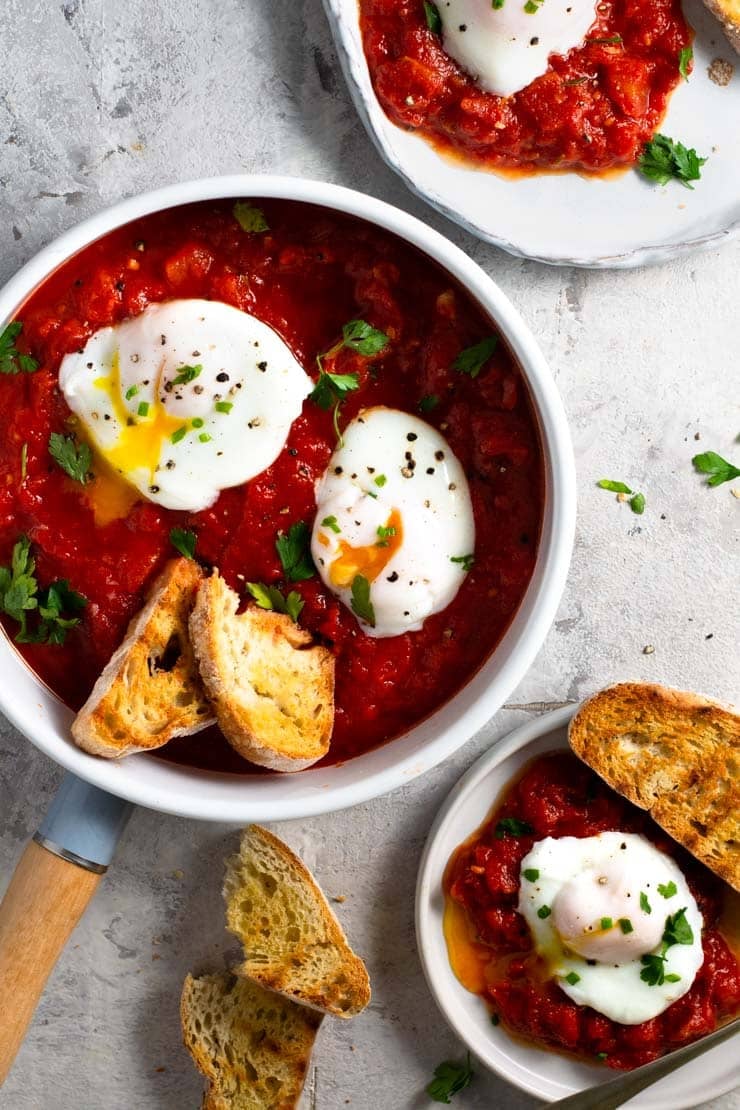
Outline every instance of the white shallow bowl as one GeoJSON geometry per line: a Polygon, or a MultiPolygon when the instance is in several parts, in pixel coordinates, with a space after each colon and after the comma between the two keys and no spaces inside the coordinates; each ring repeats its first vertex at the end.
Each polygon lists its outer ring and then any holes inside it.
{"type": "MultiPolygon", "coordinates": [[[[426,979],[439,1008],[458,1036],[484,1065],[524,1091],[550,1102],[612,1080],[620,1073],[601,1065],[583,1063],[555,1052],[537,1048],[510,1037],[502,1026],[493,1027],[488,1009],[481,998],[467,991],[455,976],[449,962],[443,931],[444,898],[442,884],[444,872],[452,854],[486,819],[500,795],[528,761],[551,750],[567,749],[567,726],[575,710],[569,707],[543,716],[519,728],[478,759],[453,788],[439,812],[428,837],[419,870],[416,898],[416,930],[419,952],[426,979]]],[[[625,1104],[650,1110],[685,1110],[732,1090],[738,1082],[736,1042],[728,1042],[713,1049],[625,1104]]]]}
{"type": "Polygon", "coordinates": [[[386,204],[350,190],[318,182],[267,176],[234,176],[182,183],[125,201],[72,229],[33,258],[0,292],[0,328],[36,286],[69,257],[113,229],[142,216],[179,205],[215,198],[259,197],[288,199],[319,205],[367,220],[399,236],[441,265],[478,302],[507,341],[527,383],[539,427],[546,472],[544,520],[535,572],[518,612],[497,650],[461,692],[432,716],[390,744],[338,766],[304,771],[291,775],[243,776],[195,770],[140,754],[112,763],[79,750],[70,739],[71,712],[40,683],[5,636],[0,636],[0,710],[46,754],[82,778],[128,800],[163,811],[198,818],[223,821],[274,820],[304,817],[347,807],[392,790],[437,764],[467,741],[495,713],[529,668],[550,627],[565,583],[573,543],[576,498],[574,461],[565,414],[551,374],[533,337],[514,307],[492,280],[460,250],[419,221],[386,204]]]}
{"type": "Polygon", "coordinates": [[[475,235],[512,253],[547,263],[601,268],[634,266],[665,261],[691,250],[714,247],[740,230],[740,62],[700,0],[686,0],[684,10],[696,34],[694,71],[689,81],[676,88],[660,131],[710,157],[693,192],[674,181],[664,188],[654,186],[634,171],[604,178],[567,173],[513,179],[487,172],[440,155],[422,136],[398,127],[387,118],[375,95],[361,41],[358,0],[323,0],[344,73],[359,114],[383,158],[415,193],[475,235]],[[727,87],[719,87],[706,75],[710,62],[719,56],[738,67],[727,87]]]}

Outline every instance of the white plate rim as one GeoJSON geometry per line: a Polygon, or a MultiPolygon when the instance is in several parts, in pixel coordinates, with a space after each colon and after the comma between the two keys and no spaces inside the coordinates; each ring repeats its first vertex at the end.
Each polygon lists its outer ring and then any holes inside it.
{"type": "MultiPolygon", "coordinates": [[[[506,1059],[497,1049],[494,1056],[487,1056],[472,1045],[454,1007],[449,1002],[436,970],[434,950],[438,945],[441,922],[431,905],[432,894],[438,890],[450,853],[449,846],[442,846],[446,834],[468,797],[501,763],[539,741],[553,735],[552,750],[567,750],[567,744],[561,734],[580,706],[574,704],[549,712],[514,729],[480,756],[454,785],[444,801],[429,831],[419,865],[415,901],[415,930],[420,961],[428,987],[441,1013],[456,1034],[476,1057],[491,1071],[526,1093],[550,1102],[585,1089],[586,1085],[555,1088],[555,1084],[544,1076],[542,1085],[526,1080],[524,1067],[514,1074],[496,1063],[506,1059]]],[[[637,1110],[687,1110],[730,1092],[736,1087],[732,1079],[713,1082],[713,1072],[707,1066],[708,1060],[728,1053],[733,1048],[729,1042],[716,1047],[706,1056],[685,1065],[682,1070],[684,1096],[668,1087],[674,1077],[670,1075],[624,1105],[637,1110]],[[687,1090],[684,1078],[700,1069],[702,1076],[687,1090]]],[[[619,1074],[600,1067],[580,1064],[605,1082],[619,1074]]],[[[544,1062],[552,1056],[544,1049],[540,1055],[544,1062]]],[[[481,822],[476,822],[469,829],[467,835],[475,831],[481,822]]],[[[490,809],[497,800],[492,795],[490,809]]],[[[453,849],[462,841],[458,837],[453,849]]],[[[494,1047],[493,1038],[488,1043],[494,1047]]]]}
{"type": "Polygon", "coordinates": [[[691,253],[710,250],[740,235],[740,218],[721,229],[676,243],[648,245],[609,255],[557,255],[540,254],[524,248],[461,214],[431,186],[418,184],[395,153],[376,120],[376,114],[386,118],[373,90],[367,97],[363,87],[363,75],[368,71],[364,53],[354,50],[345,27],[344,0],[322,0],[344,76],[357,112],[369,136],[384,161],[401,179],[410,191],[468,232],[514,256],[548,265],[597,269],[625,269],[668,262],[691,253]]]}

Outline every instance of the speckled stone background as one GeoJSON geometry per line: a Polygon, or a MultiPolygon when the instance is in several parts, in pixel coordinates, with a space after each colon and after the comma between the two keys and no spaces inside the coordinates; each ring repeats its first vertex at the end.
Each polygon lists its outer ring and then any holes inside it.
{"type": "MultiPolygon", "coordinates": [[[[664,681],[732,699],[740,693],[738,570],[740,504],[728,485],[709,491],[692,471],[690,457],[701,447],[737,457],[740,426],[740,242],[660,269],[605,274],[551,269],[508,257],[472,239],[415,200],[378,159],[351,106],[318,0],[0,0],[0,281],[61,231],[120,198],[182,178],[242,171],[291,173],[355,186],[413,212],[461,245],[503,286],[535,331],[555,374],[569,414],[578,462],[580,517],[571,574],[557,620],[529,676],[494,720],[452,760],[399,792],[342,814],[275,827],[315,870],[328,895],[346,895],[337,912],[371,970],[375,995],[370,1009],[354,1023],[325,1022],[316,1052],[309,1101],[320,1110],[344,1107],[419,1110],[432,1105],[423,1092],[435,1064],[462,1051],[434,1006],[421,973],[414,942],[413,895],[417,863],[432,817],[451,786],[477,756],[511,728],[557,703],[576,700],[609,681],[630,677],[664,681]],[[594,486],[605,475],[644,490],[648,508],[641,518],[594,486]]],[[[0,1103],[10,1110],[196,1110],[202,1086],[179,1042],[178,999],[184,972],[227,966],[236,952],[223,928],[219,904],[220,860],[235,843],[234,829],[180,820],[136,811],[112,869],[52,978],[0,1103]]],[[[4,883],[52,797],[61,772],[7,724],[0,725],[0,874],[4,883]]],[[[474,1084],[456,1101],[460,1108],[529,1108],[534,1102],[479,1069],[474,1084]]],[[[737,1094],[713,1102],[716,1110],[740,1107],[737,1094]]]]}

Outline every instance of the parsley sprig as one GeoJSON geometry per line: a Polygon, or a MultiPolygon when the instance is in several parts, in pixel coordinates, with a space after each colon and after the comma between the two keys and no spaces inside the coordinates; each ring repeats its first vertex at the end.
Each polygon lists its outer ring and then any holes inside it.
{"type": "Polygon", "coordinates": [[[652,986],[659,986],[666,982],[676,982],[680,981],[680,976],[674,973],[666,973],[665,968],[668,949],[676,945],[691,945],[694,940],[694,934],[690,924],[686,918],[686,906],[674,914],[667,917],[662,938],[662,945],[660,953],[654,953],[643,956],[641,960],[643,968],[640,974],[641,980],[652,986]]]}
{"type": "Polygon", "coordinates": [[[309,550],[310,534],[307,524],[302,521],[298,521],[289,528],[287,535],[281,531],[277,535],[275,546],[287,579],[292,582],[302,581],[311,578],[315,573],[315,567],[309,550]]]}
{"type": "Polygon", "coordinates": [[[461,351],[452,363],[452,369],[468,375],[474,379],[479,375],[483,367],[493,354],[498,344],[498,336],[491,336],[470,347],[461,351]]]}
{"type": "Polygon", "coordinates": [[[16,341],[22,330],[23,326],[20,321],[14,321],[6,326],[0,335],[0,374],[34,373],[38,368],[38,362],[29,355],[18,351],[16,341]]]}
{"type": "Polygon", "coordinates": [[[665,185],[672,179],[678,180],[688,188],[693,189],[691,182],[700,179],[702,166],[706,163],[707,159],[698,156],[695,149],[686,147],[681,143],[661,134],[656,134],[652,140],[646,144],[638,161],[638,168],[644,176],[660,185],[665,185]]]}
{"type": "Polygon", "coordinates": [[[233,216],[245,232],[259,233],[269,230],[269,225],[263,211],[259,207],[255,206],[248,201],[238,201],[234,204],[233,211],[233,216]]]}
{"type": "Polygon", "coordinates": [[[376,622],[374,607],[370,598],[370,584],[367,578],[361,575],[355,575],[351,585],[351,607],[354,613],[374,629],[376,622]]]}
{"type": "Polygon", "coordinates": [[[619,495],[625,495],[621,498],[623,499],[630,494],[629,504],[633,512],[638,515],[643,515],[646,502],[645,495],[640,492],[634,493],[632,489],[623,482],[606,479],[602,479],[597,482],[597,486],[602,489],[615,493],[619,495]]]}
{"type": "Polygon", "coordinates": [[[387,347],[389,340],[388,336],[365,321],[356,319],[345,324],[342,329],[342,339],[327,351],[317,356],[316,360],[320,373],[316,384],[309,397],[321,408],[327,410],[334,405],[334,426],[338,441],[342,442],[338,425],[339,409],[347,394],[359,389],[359,375],[355,372],[347,374],[337,374],[324,370],[324,360],[336,358],[340,351],[346,348],[354,351],[364,357],[371,358],[381,353],[387,347]]]}
{"type": "Polygon", "coordinates": [[[439,35],[442,33],[442,23],[440,15],[436,5],[428,0],[424,0],[423,4],[426,22],[428,29],[433,33],[439,35]]]}
{"type": "Polygon", "coordinates": [[[494,834],[496,839],[503,839],[508,835],[516,837],[533,834],[534,828],[527,822],[515,817],[504,817],[498,821],[495,827],[494,834]]]}
{"type": "Polygon", "coordinates": [[[296,623],[305,603],[298,592],[292,591],[285,596],[277,587],[260,583],[247,582],[247,589],[259,607],[265,610],[270,610],[289,615],[296,623]]]}
{"type": "Polygon", "coordinates": [[[68,580],[60,579],[50,584],[46,589],[40,590],[35,573],[35,561],[30,552],[30,540],[25,536],[21,536],[14,546],[10,566],[0,566],[0,609],[20,624],[14,640],[19,643],[36,643],[60,645],[65,642],[67,631],[79,623],[79,614],[88,602],[83,596],[70,588],[68,580]]]}
{"type": "Polygon", "coordinates": [[[67,436],[57,433],[50,433],[48,445],[49,453],[59,467],[63,470],[75,481],[84,485],[91,477],[90,471],[92,460],[92,452],[89,446],[85,443],[78,444],[73,436],[67,436]]]}
{"type": "Polygon", "coordinates": [[[468,1053],[465,1062],[461,1064],[451,1061],[446,1061],[435,1067],[434,1078],[427,1087],[427,1093],[433,1101],[450,1105],[450,1099],[468,1086],[471,1082],[474,1076],[471,1066],[470,1053],[468,1053]]]}
{"type": "Polygon", "coordinates": [[[679,53],[679,72],[683,79],[688,81],[690,69],[689,68],[693,62],[693,50],[692,46],[688,46],[681,49],[679,53]]]}
{"type": "Polygon", "coordinates": [[[170,542],[177,551],[185,557],[192,560],[195,558],[195,553],[197,538],[196,533],[192,531],[179,528],[172,528],[169,534],[170,542]]]}
{"type": "Polygon", "coordinates": [[[706,484],[715,487],[725,482],[731,481],[740,476],[740,469],[729,462],[713,451],[709,451],[692,457],[692,462],[696,470],[701,473],[710,475],[706,484]]]}

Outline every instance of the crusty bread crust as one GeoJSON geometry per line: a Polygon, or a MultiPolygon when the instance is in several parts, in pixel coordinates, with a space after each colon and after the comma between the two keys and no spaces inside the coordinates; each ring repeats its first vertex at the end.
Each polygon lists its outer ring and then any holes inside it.
{"type": "Polygon", "coordinates": [[[174,737],[192,734],[213,723],[214,715],[199,677],[188,635],[188,619],[203,572],[193,560],[181,558],[169,562],[152,586],[146,604],[130,623],[125,639],[110,659],[72,725],[72,735],[77,745],[94,755],[116,758],[161,747],[174,737]]]}
{"type": "Polygon", "coordinates": [[[180,1010],[183,1041],[196,1066],[208,1081],[202,1110],[296,1110],[303,1088],[316,1035],[321,1022],[321,1015],[264,990],[257,984],[225,972],[196,979],[188,974],[183,987],[180,1010]]]}
{"type": "Polygon", "coordinates": [[[246,759],[276,771],[293,772],[310,766],[328,752],[334,719],[334,656],[326,648],[314,644],[310,634],[296,625],[289,616],[252,606],[237,616],[239,598],[216,572],[200,586],[190,621],[190,636],[205,687],[215,706],[219,726],[230,744],[246,759]]]}
{"type": "Polygon", "coordinates": [[[727,38],[735,50],[740,54],[740,3],[736,0],[704,0],[705,5],[720,22],[727,38]]]}
{"type": "Polygon", "coordinates": [[[730,707],[696,695],[656,685],[624,683],[602,690],[584,703],[571,721],[568,740],[573,751],[613,788],[645,811],[674,838],[736,890],[740,890],[740,715],[730,707]]]}
{"type": "Polygon", "coordinates": [[[243,944],[246,959],[235,971],[256,981],[262,986],[310,1007],[344,1018],[353,1017],[366,1007],[370,999],[370,984],[365,964],[352,950],[338,921],[311,872],[284,842],[262,827],[251,824],[243,833],[239,853],[227,860],[224,890],[228,928],[243,944]]]}

